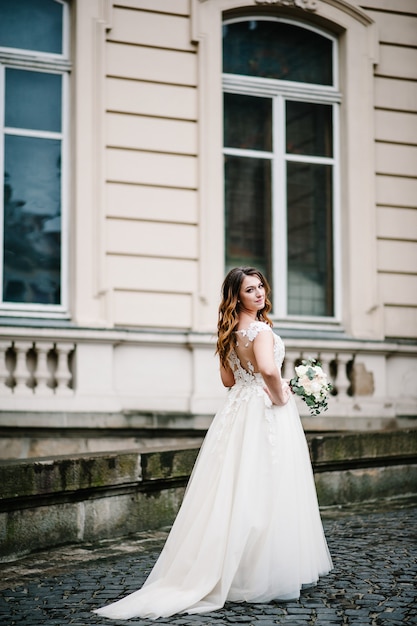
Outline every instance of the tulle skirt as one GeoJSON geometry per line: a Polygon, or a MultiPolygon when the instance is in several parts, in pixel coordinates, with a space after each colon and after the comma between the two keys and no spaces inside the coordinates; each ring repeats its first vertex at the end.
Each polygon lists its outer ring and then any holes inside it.
{"type": "Polygon", "coordinates": [[[264,603],[273,599],[286,600],[298,598],[302,588],[316,583],[319,577],[333,568],[323,531],[307,444],[294,398],[283,407],[271,406],[268,398],[260,387],[255,385],[236,385],[229,391],[225,407],[215,416],[204,441],[192,473],[181,508],[158,560],[142,588],[122,599],[95,611],[102,616],[117,619],[166,617],[178,613],[203,613],[221,608],[227,600],[237,602],[264,603]]]}

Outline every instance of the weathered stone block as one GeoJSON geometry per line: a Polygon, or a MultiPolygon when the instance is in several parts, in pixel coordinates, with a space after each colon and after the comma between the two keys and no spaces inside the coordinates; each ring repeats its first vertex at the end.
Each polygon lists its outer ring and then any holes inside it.
{"type": "Polygon", "coordinates": [[[48,507],[27,508],[19,510],[10,511],[2,514],[3,521],[6,531],[6,536],[2,541],[0,548],[0,557],[10,556],[8,555],[19,556],[36,550],[66,543],[78,542],[78,515],[77,506],[73,504],[63,504],[61,505],[52,505],[48,507]]]}
{"type": "Polygon", "coordinates": [[[106,453],[93,455],[61,457],[50,457],[43,459],[23,460],[12,460],[0,462],[0,499],[36,495],[41,495],[116,485],[117,484],[134,483],[141,479],[140,455],[136,453],[106,453]]]}
{"type": "Polygon", "coordinates": [[[196,449],[186,449],[184,450],[176,450],[162,451],[147,453],[142,455],[142,463],[143,481],[149,481],[163,479],[168,477],[173,478],[188,477],[192,471],[198,452],[196,449]]]}
{"type": "Polygon", "coordinates": [[[308,440],[313,464],[317,465],[329,463],[340,463],[355,460],[377,459],[378,458],[385,459],[399,457],[417,457],[417,429],[404,429],[406,430],[387,431],[328,434],[309,436],[308,440]]]}
{"type": "Polygon", "coordinates": [[[185,488],[179,487],[161,491],[149,492],[138,492],[92,500],[84,502],[85,512],[85,517],[83,535],[82,539],[92,541],[126,535],[144,530],[160,528],[172,524],[181,504],[185,488]]]}
{"type": "Polygon", "coordinates": [[[372,396],[375,390],[374,377],[373,372],[367,370],[365,364],[361,363],[355,362],[352,372],[352,381],[354,392],[356,396],[372,396]]]}
{"type": "Polygon", "coordinates": [[[324,472],[315,474],[315,480],[319,503],[322,506],[340,505],[366,501],[416,493],[417,483],[417,465],[399,465],[401,466],[362,468],[351,470],[324,472]]]}

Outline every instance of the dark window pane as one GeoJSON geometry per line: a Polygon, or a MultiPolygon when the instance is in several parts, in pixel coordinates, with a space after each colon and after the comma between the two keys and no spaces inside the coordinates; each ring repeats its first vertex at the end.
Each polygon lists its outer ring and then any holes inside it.
{"type": "Polygon", "coordinates": [[[61,88],[62,76],[58,74],[53,74],[15,69],[6,69],[6,93],[5,126],[15,128],[61,132],[61,88]]]}
{"type": "Polygon", "coordinates": [[[287,167],[287,190],[288,212],[287,217],[288,233],[288,313],[296,315],[329,316],[334,315],[333,296],[333,253],[332,230],[332,166],[324,165],[288,162],[287,167]]]}
{"type": "Polygon", "coordinates": [[[48,53],[62,54],[63,8],[62,4],[53,0],[0,0],[0,47],[23,49],[48,53]]]}
{"type": "Polygon", "coordinates": [[[333,144],[332,129],[332,105],[315,104],[306,102],[286,101],[286,147],[287,153],[309,155],[332,157],[333,153],[332,142],[333,144]]]}
{"type": "Polygon", "coordinates": [[[245,75],[324,85],[332,85],[333,81],[332,72],[332,44],[331,40],[307,29],[277,21],[267,20],[252,20],[223,25],[223,69],[225,73],[245,75]]]}
{"type": "Polygon", "coordinates": [[[272,99],[224,93],[224,145],[228,147],[268,151],[272,151],[272,99]]]}
{"type": "Polygon", "coordinates": [[[7,302],[54,304],[60,304],[61,238],[60,170],[61,141],[15,136],[5,136],[4,231],[4,258],[3,299],[7,302]]]}
{"type": "Polygon", "coordinates": [[[225,160],[225,194],[226,216],[226,269],[243,265],[255,266],[267,275],[271,276],[271,164],[269,160],[265,159],[244,158],[227,156],[225,160]]]}

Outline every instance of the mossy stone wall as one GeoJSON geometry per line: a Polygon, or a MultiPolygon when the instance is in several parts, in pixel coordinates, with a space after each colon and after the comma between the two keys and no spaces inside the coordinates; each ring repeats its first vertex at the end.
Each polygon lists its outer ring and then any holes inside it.
{"type": "MultiPolygon", "coordinates": [[[[139,531],[157,529],[171,524],[180,507],[185,487],[195,462],[199,448],[153,451],[133,451],[6,461],[0,462],[0,560],[9,560],[42,548],[49,548],[67,543],[92,542],[131,534],[139,531]]],[[[332,506],[417,494],[417,429],[394,431],[310,435],[308,438],[320,506],[332,506]]]]}

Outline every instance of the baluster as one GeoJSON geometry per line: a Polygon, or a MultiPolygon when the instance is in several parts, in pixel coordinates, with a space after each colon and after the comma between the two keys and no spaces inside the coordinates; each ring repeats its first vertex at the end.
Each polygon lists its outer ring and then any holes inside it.
{"type": "Polygon", "coordinates": [[[33,394],[33,390],[27,386],[27,382],[29,379],[29,371],[27,367],[26,358],[27,353],[33,346],[33,342],[21,342],[13,344],[16,354],[16,366],[13,374],[15,381],[14,393],[18,395],[24,395],[28,396],[33,394]]]}
{"type": "Polygon", "coordinates": [[[299,352],[292,350],[286,350],[285,360],[284,365],[284,369],[282,373],[282,377],[286,379],[292,379],[295,374],[294,369],[294,365],[296,360],[299,356],[299,352]]]}
{"type": "MultiPolygon", "coordinates": [[[[332,385],[332,390],[335,388],[335,383],[334,378],[331,371],[330,365],[333,360],[334,362],[334,354],[325,353],[321,353],[318,359],[321,363],[322,368],[327,377],[327,381],[332,385]]],[[[334,395],[331,390],[330,395],[334,395]]]]}
{"type": "Polygon", "coordinates": [[[53,388],[47,384],[51,376],[49,371],[47,359],[49,351],[53,349],[53,343],[44,343],[36,342],[37,364],[35,375],[36,383],[35,391],[36,395],[49,395],[53,394],[53,388]]]}
{"type": "Polygon", "coordinates": [[[6,385],[6,383],[9,377],[9,372],[6,366],[6,352],[10,346],[10,342],[0,342],[0,394],[7,394],[11,393],[11,388],[6,385]]]}
{"type": "Polygon", "coordinates": [[[74,348],[73,344],[61,343],[56,344],[56,348],[58,359],[55,375],[56,383],[56,387],[55,392],[60,395],[72,395],[72,391],[68,386],[72,376],[68,366],[68,355],[74,348]]]}
{"type": "Polygon", "coordinates": [[[338,397],[345,397],[350,386],[350,381],[347,375],[347,363],[351,360],[351,356],[347,354],[337,354],[337,371],[336,386],[338,393],[338,397]]]}
{"type": "Polygon", "coordinates": [[[322,353],[318,355],[318,360],[321,364],[323,370],[327,376],[327,377],[330,383],[331,382],[330,367],[330,362],[332,361],[334,357],[327,353],[322,353]]]}

